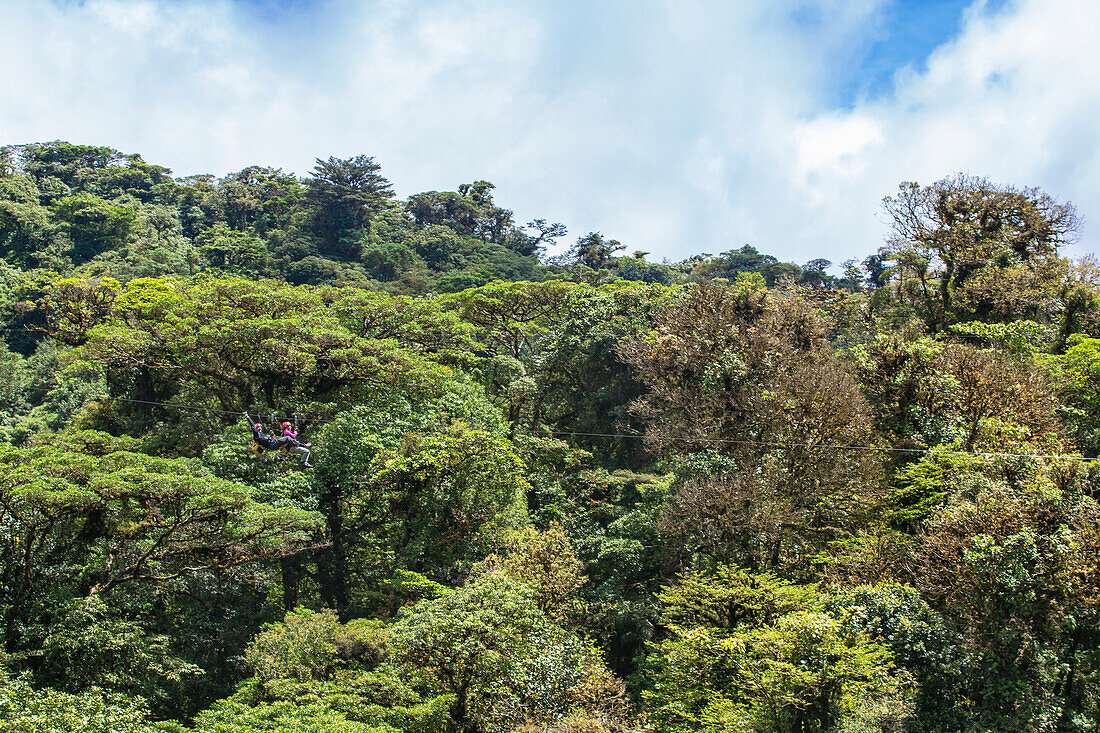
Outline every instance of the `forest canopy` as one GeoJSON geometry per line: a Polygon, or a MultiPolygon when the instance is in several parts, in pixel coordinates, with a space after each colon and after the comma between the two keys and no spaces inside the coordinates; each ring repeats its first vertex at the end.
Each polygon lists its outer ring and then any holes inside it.
{"type": "Polygon", "coordinates": [[[930,183],[905,182],[882,202],[891,232],[863,261],[787,263],[743,243],[722,253],[660,263],[601,231],[573,236],[550,217],[518,222],[484,179],[400,199],[373,156],[322,157],[304,178],[259,164],[228,175],[178,177],[136,154],[60,141],[0,147],[0,633],[0,731],[611,733],[918,731],[1098,731],[1100,723],[1100,310],[1100,267],[1063,255],[1081,220],[1073,206],[1042,191],[960,174],[930,183]],[[312,457],[263,449],[252,430],[293,433],[312,457]]]}

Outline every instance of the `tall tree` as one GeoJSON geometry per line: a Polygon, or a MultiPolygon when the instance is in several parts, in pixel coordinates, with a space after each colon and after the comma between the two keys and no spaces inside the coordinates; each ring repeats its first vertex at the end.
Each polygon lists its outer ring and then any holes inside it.
{"type": "Polygon", "coordinates": [[[246,231],[251,227],[261,234],[273,229],[285,229],[297,203],[303,194],[303,187],[297,178],[278,169],[259,166],[250,166],[221,180],[218,189],[218,197],[224,211],[227,225],[233,230],[246,231]]]}
{"type": "Polygon", "coordinates": [[[634,413],[649,420],[648,439],[670,455],[709,450],[733,460],[702,471],[688,471],[670,507],[669,521],[662,523],[665,533],[685,539],[685,553],[704,544],[702,536],[713,530],[732,539],[712,547],[712,557],[764,566],[806,562],[806,549],[843,532],[874,488],[876,471],[872,456],[843,446],[866,445],[870,438],[869,408],[843,365],[825,341],[826,323],[807,303],[768,291],[758,275],[734,285],[700,284],[654,317],[654,331],[619,347],[622,357],[635,368],[649,393],[635,403],[634,413]]]}
{"type": "MultiPolygon", "coordinates": [[[[1080,223],[1072,203],[1060,204],[1037,188],[1018,188],[992,184],[988,179],[959,175],[925,187],[913,182],[902,183],[896,196],[884,198],[883,205],[893,224],[885,253],[898,262],[902,276],[912,283],[907,291],[917,302],[929,327],[938,332],[961,319],[962,300],[976,316],[987,316],[996,308],[990,297],[1004,287],[988,287],[988,281],[1002,279],[1014,269],[1040,274],[1057,258],[1058,247],[1072,240],[1080,223]],[[984,289],[991,293],[984,297],[978,291],[984,289]],[[976,292],[965,292],[971,286],[976,292]]],[[[1030,287],[1041,286],[1046,278],[1039,277],[1030,287]]]]}
{"type": "Polygon", "coordinates": [[[568,256],[578,263],[595,270],[605,267],[612,256],[615,252],[625,249],[625,245],[616,240],[607,240],[598,232],[592,232],[579,238],[570,250],[568,256]]]}
{"type": "Polygon", "coordinates": [[[315,208],[315,223],[322,240],[325,253],[353,259],[358,256],[362,237],[369,235],[371,218],[394,196],[391,183],[380,173],[381,167],[371,156],[359,155],[345,160],[331,157],[327,160],[318,159],[311,178],[307,180],[307,199],[315,208]]]}
{"type": "Polygon", "coordinates": [[[75,596],[154,593],[170,598],[195,577],[232,576],[246,566],[282,557],[307,544],[318,528],[319,515],[293,508],[278,508],[258,501],[250,486],[214,477],[208,468],[194,460],[154,458],[134,451],[139,441],[89,431],[50,437],[27,449],[0,449],[0,540],[0,609],[8,652],[34,641],[33,624],[50,621],[60,602],[75,596]]]}

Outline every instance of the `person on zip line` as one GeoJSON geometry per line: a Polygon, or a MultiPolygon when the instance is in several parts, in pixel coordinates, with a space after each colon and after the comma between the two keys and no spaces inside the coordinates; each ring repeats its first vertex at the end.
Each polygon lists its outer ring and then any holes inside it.
{"type": "MultiPolygon", "coordinates": [[[[298,441],[298,434],[295,425],[293,429],[290,422],[283,422],[281,427],[283,428],[282,437],[289,438],[294,441],[293,446],[295,451],[302,455],[301,465],[308,467],[312,465],[308,463],[309,459],[311,443],[302,443],[298,441]]],[[[297,417],[295,417],[295,423],[297,422],[297,417]]]]}
{"type": "Polygon", "coordinates": [[[310,444],[300,443],[296,438],[296,432],[293,436],[285,435],[278,437],[265,433],[259,420],[253,420],[246,411],[242,414],[250,426],[255,444],[262,449],[270,451],[285,450],[292,450],[301,456],[300,465],[309,468],[313,467],[308,461],[310,453],[310,444]]]}

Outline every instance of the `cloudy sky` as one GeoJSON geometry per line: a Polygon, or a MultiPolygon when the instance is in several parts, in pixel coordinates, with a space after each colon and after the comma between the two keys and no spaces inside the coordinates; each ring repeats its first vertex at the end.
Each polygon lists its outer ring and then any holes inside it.
{"type": "Polygon", "coordinates": [[[595,230],[662,259],[751,245],[787,260],[862,258],[879,247],[885,230],[879,202],[906,179],[929,183],[957,172],[987,176],[998,183],[1041,187],[1057,199],[1076,203],[1085,223],[1074,255],[1097,251],[1100,229],[1100,106],[1100,2],[1091,0],[422,0],[4,0],[0,5],[0,145],[61,139],[134,151],[180,175],[230,172],[259,163],[306,175],[317,157],[373,155],[402,196],[484,178],[497,184],[496,198],[522,221],[537,217],[564,222],[574,237],[595,230]]]}

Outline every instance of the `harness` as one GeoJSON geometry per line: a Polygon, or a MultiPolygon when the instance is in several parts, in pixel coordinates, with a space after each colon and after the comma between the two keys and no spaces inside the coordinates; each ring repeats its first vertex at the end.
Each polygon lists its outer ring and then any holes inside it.
{"type": "MultiPolygon", "coordinates": [[[[292,446],[289,442],[279,445],[278,440],[274,435],[268,436],[257,430],[249,416],[249,426],[252,431],[253,437],[251,448],[252,455],[261,458],[266,451],[278,451],[288,455],[292,454],[292,446]]],[[[298,417],[296,413],[294,416],[294,432],[298,433],[298,417]]],[[[271,425],[276,422],[274,412],[270,417],[271,425]]]]}

